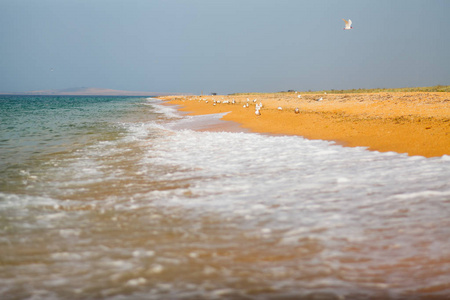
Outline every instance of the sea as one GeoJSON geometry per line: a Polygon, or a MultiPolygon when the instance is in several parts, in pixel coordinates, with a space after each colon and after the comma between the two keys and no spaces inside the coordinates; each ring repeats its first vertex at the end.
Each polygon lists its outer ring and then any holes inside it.
{"type": "Polygon", "coordinates": [[[428,158],[390,152],[381,153],[361,147],[345,147],[329,141],[310,140],[297,136],[259,134],[244,130],[204,131],[222,122],[221,115],[189,116],[153,97],[0,96],[0,299],[336,299],[450,299],[450,156],[428,158]]]}

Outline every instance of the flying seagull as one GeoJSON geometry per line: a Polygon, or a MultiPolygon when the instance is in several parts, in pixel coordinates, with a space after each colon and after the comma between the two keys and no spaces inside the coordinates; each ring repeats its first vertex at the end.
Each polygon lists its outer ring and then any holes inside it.
{"type": "Polygon", "coordinates": [[[341,19],[345,22],[345,25],[344,30],[349,30],[353,28],[351,25],[352,25],[352,21],[349,19],[347,22],[345,19],[341,19]]]}

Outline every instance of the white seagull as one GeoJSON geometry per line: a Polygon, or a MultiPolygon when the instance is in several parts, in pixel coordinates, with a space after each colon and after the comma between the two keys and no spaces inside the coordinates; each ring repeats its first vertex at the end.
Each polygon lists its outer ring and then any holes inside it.
{"type": "Polygon", "coordinates": [[[352,25],[352,21],[349,19],[347,22],[345,19],[341,19],[345,22],[345,25],[344,30],[349,30],[353,28],[351,25],[352,25]]]}

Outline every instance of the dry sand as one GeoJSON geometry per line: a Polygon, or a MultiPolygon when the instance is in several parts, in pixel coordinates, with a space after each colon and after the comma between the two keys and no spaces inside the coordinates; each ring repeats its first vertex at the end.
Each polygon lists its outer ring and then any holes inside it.
{"type": "Polygon", "coordinates": [[[369,149],[383,152],[388,151],[430,157],[446,155],[450,155],[450,93],[443,92],[437,93],[396,93],[340,94],[307,94],[303,95],[292,93],[259,94],[204,96],[175,96],[159,97],[159,99],[166,100],[168,104],[179,105],[179,109],[193,115],[229,112],[222,119],[239,123],[242,127],[254,132],[276,134],[298,135],[311,139],[331,140],[346,146],[363,146],[369,149]],[[260,116],[255,115],[255,104],[263,103],[260,116]],[[295,108],[299,108],[299,114],[294,113],[295,108]],[[246,103],[250,103],[248,108],[243,107],[246,103]],[[321,97],[323,101],[315,101],[321,97]],[[214,105],[214,101],[222,102],[214,105]],[[231,104],[234,98],[236,104],[231,104]],[[231,103],[224,104],[224,100],[231,103]],[[282,107],[281,111],[276,108],[282,107]]]}

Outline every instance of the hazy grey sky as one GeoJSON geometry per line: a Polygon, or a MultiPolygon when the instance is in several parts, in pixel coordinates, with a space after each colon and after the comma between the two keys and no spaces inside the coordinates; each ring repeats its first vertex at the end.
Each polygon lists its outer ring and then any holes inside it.
{"type": "Polygon", "coordinates": [[[199,93],[268,92],[292,89],[301,90],[423,86],[450,84],[450,0],[225,0],[0,0],[0,91],[9,92],[76,87],[80,86],[142,91],[199,93]],[[352,19],[354,30],[344,30],[342,18],[352,19]]]}

